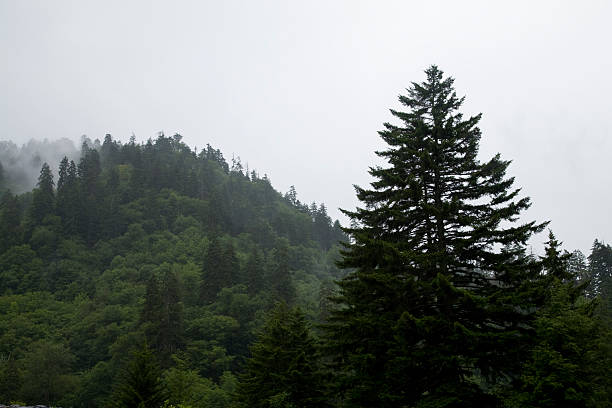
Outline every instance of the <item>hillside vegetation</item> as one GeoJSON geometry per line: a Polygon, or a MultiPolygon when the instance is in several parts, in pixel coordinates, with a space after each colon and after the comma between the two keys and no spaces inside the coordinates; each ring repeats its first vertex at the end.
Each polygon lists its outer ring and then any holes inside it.
{"type": "Polygon", "coordinates": [[[104,406],[132,352],[146,342],[156,356],[171,393],[201,401],[202,406],[227,406],[236,380],[234,373],[241,367],[264,315],[278,300],[301,306],[311,321],[321,321],[321,306],[340,274],[334,263],[338,256],[338,242],[346,239],[337,221],[333,224],[323,204],[304,205],[297,200],[295,189],[283,196],[273,188],[268,178],[243,168],[239,160],[228,164],[219,151],[209,147],[197,154],[185,145],[178,134],[170,138],[162,135],[144,144],[115,142],[109,134],[97,147],[84,143],[78,163],[65,159],[53,165],[60,170],[55,178],[47,163],[43,163],[37,187],[32,192],[16,196],[7,190],[2,196],[0,232],[0,401],[20,401],[71,406],[104,406]]]}
{"type": "Polygon", "coordinates": [[[228,164],[219,151],[209,146],[197,153],[186,146],[179,135],[158,137],[143,144],[115,142],[108,134],[102,143],[84,143],[78,163],[65,157],[57,165],[57,178],[48,163],[42,163],[36,189],[22,194],[2,193],[0,210],[0,400],[71,407],[360,408],[600,408],[612,406],[612,246],[595,239],[590,255],[566,251],[550,230],[543,255],[529,251],[528,240],[547,229],[548,221],[521,221],[531,203],[507,172],[511,163],[498,154],[481,161],[479,153],[481,114],[466,118],[460,111],[465,98],[457,97],[451,78],[432,65],[421,83],[414,82],[399,99],[403,110],[390,110],[396,123],[385,123],[380,135],[387,146],[377,153],[386,164],[370,168],[372,184],[355,188],[361,207],[343,212],[350,218],[350,228],[331,221],[324,204],[301,204],[293,187],[284,196],[275,191],[267,177],[245,169],[238,159],[228,164]]]}

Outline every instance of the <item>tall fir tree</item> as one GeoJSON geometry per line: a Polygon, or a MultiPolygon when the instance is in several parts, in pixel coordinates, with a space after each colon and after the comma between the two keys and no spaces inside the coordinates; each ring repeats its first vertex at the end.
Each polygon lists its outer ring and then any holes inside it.
{"type": "Polygon", "coordinates": [[[588,284],[589,276],[587,260],[586,256],[579,250],[574,250],[570,255],[568,259],[568,270],[575,278],[578,283],[587,285],[586,290],[587,290],[586,294],[588,295],[588,284]]]}
{"type": "Polygon", "coordinates": [[[365,207],[345,212],[351,219],[351,227],[346,230],[352,239],[342,254],[341,268],[355,268],[340,282],[339,307],[331,314],[327,328],[328,351],[334,357],[338,388],[350,407],[448,406],[493,406],[497,401],[487,390],[500,379],[518,375],[525,336],[532,332],[533,312],[543,299],[538,263],[525,254],[525,242],[545,225],[533,222],[516,225],[518,215],[530,206],[529,198],[519,198],[519,189],[513,188],[514,179],[505,175],[509,163],[497,155],[482,164],[477,158],[481,132],[477,126],[481,114],[465,119],[459,111],[464,99],[456,96],[452,80],[434,65],[426,70],[426,82],[412,84],[406,95],[398,98],[407,111],[390,110],[402,125],[386,124],[380,135],[389,148],[376,153],[388,162],[388,167],[371,167],[371,189],[356,187],[357,196],[365,207]]]}
{"type": "Polygon", "coordinates": [[[101,229],[100,209],[102,201],[102,194],[100,179],[101,167],[99,154],[97,150],[89,147],[84,143],[82,147],[82,156],[77,167],[79,191],[79,200],[80,206],[78,226],[81,234],[87,243],[93,245],[99,237],[101,229]]]}
{"type": "Polygon", "coordinates": [[[112,399],[108,405],[120,408],[160,408],[165,400],[165,395],[161,380],[161,371],[153,353],[145,343],[140,350],[134,351],[131,359],[120,374],[112,399]]]}
{"type": "Polygon", "coordinates": [[[596,239],[593,244],[591,252],[588,258],[590,280],[588,290],[589,294],[593,297],[599,297],[601,300],[602,312],[612,320],[612,247],[596,239]]]}
{"type": "Polygon", "coordinates": [[[35,224],[40,224],[47,215],[53,214],[55,206],[55,196],[53,175],[49,166],[47,163],[43,163],[40,173],[37,185],[37,189],[34,190],[30,212],[32,220],[35,224]]]}
{"type": "Polygon", "coordinates": [[[313,408],[325,407],[322,377],[320,373],[317,350],[303,313],[297,309],[290,309],[284,302],[278,304],[268,318],[256,341],[251,348],[251,356],[248,360],[238,388],[238,398],[246,407],[259,408],[288,407],[313,408]]]}
{"type": "Polygon", "coordinates": [[[66,166],[63,160],[60,166],[60,172],[63,166],[65,166],[65,172],[60,173],[60,181],[58,181],[57,200],[58,213],[62,219],[62,224],[65,232],[69,234],[78,232],[79,223],[82,218],[80,214],[84,209],[79,196],[79,188],[77,172],[77,166],[72,159],[66,166]]]}

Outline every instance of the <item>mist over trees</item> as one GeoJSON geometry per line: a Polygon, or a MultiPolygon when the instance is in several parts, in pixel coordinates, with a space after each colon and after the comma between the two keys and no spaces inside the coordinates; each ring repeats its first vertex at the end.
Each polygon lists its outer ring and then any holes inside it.
{"type": "MultiPolygon", "coordinates": [[[[179,134],[123,143],[106,134],[102,142],[84,139],[79,154],[39,162],[31,192],[14,189],[18,166],[0,163],[0,401],[75,407],[355,407],[606,407],[612,404],[612,246],[596,239],[588,256],[579,251],[568,252],[551,230],[542,256],[529,252],[527,240],[547,228],[547,221],[517,221],[530,202],[508,171],[509,163],[499,155],[479,161],[480,115],[465,118],[451,78],[431,65],[423,82],[413,82],[400,99],[403,109],[390,111],[397,123],[386,123],[380,134],[387,147],[378,153],[386,165],[369,169],[374,180],[369,187],[355,187],[361,207],[345,211],[352,223],[346,229],[329,217],[325,204],[300,202],[294,185],[284,195],[274,189],[268,176],[245,169],[237,157],[229,162],[210,144],[199,152],[186,146],[179,134]]],[[[5,157],[27,157],[41,145],[32,141],[23,152],[6,142],[5,157]]]]}
{"type": "Polygon", "coordinates": [[[31,190],[35,187],[41,167],[43,163],[48,163],[57,175],[57,166],[63,157],[67,157],[74,160],[78,160],[80,153],[71,140],[63,138],[58,140],[50,141],[46,139],[42,141],[32,139],[27,143],[21,146],[16,145],[10,141],[0,141],[0,190],[10,189],[14,193],[23,193],[31,190]]]}

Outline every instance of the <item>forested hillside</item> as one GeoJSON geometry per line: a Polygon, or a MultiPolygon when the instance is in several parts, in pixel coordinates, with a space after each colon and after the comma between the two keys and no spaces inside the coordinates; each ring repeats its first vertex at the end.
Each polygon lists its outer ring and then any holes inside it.
{"type": "MultiPolygon", "coordinates": [[[[339,274],[334,262],[338,256],[338,241],[347,240],[338,223],[332,223],[324,205],[299,203],[294,187],[284,196],[274,190],[268,178],[243,168],[238,160],[228,164],[219,150],[209,147],[198,153],[186,146],[179,135],[167,137],[162,134],[144,144],[115,142],[108,134],[101,145],[83,143],[80,160],[43,163],[35,190],[19,195],[3,189],[0,212],[0,402],[18,401],[66,406],[104,406],[117,391],[122,373],[128,365],[132,351],[146,345],[154,355],[171,401],[198,402],[198,406],[229,406],[239,370],[265,313],[279,300],[302,307],[311,321],[321,321],[325,300],[339,274]]],[[[4,180],[11,180],[10,166],[4,166],[4,180]]]]}
{"type": "Polygon", "coordinates": [[[107,135],[102,143],[84,143],[78,161],[66,157],[56,164],[42,163],[36,188],[19,196],[3,189],[0,210],[0,401],[73,407],[358,408],[532,408],[551,407],[600,408],[612,406],[612,246],[595,239],[590,255],[564,250],[560,239],[548,230],[545,253],[534,254],[527,243],[537,234],[546,233],[548,220],[524,221],[524,212],[532,204],[509,173],[510,163],[499,154],[481,161],[479,153],[481,115],[465,118],[460,110],[465,99],[456,95],[453,79],[431,65],[423,82],[413,83],[399,99],[403,110],[391,110],[395,123],[385,123],[380,135],[387,146],[377,153],[385,164],[370,168],[371,186],[355,188],[361,207],[344,211],[351,221],[346,229],[330,219],[324,204],[301,204],[293,187],[284,196],[274,190],[268,178],[244,168],[239,159],[228,164],[220,151],[208,146],[198,153],[186,146],[178,135],[122,144],[107,135]]]}

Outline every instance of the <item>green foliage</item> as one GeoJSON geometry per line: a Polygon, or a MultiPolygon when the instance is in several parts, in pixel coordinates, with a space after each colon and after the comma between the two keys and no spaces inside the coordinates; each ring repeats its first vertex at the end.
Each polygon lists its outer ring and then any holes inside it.
{"type": "Polygon", "coordinates": [[[169,264],[165,263],[159,267],[163,275],[160,282],[155,274],[151,275],[146,289],[145,302],[140,319],[144,326],[145,334],[158,354],[163,367],[169,367],[171,360],[171,355],[177,352],[183,345],[183,306],[181,299],[180,287],[177,276],[169,264]]]}
{"type": "Polygon", "coordinates": [[[14,356],[10,354],[2,356],[0,360],[0,401],[15,401],[19,393],[19,391],[22,385],[22,380],[20,371],[14,356]]]}
{"type": "MultiPolygon", "coordinates": [[[[174,395],[171,404],[198,407],[231,407],[237,374],[266,312],[279,297],[296,298],[291,289],[298,284],[307,300],[295,299],[296,303],[316,308],[320,282],[339,274],[324,248],[329,244],[313,236],[315,223],[323,236],[344,238],[325,216],[316,222],[303,208],[286,202],[265,177],[261,178],[254,172],[247,175],[237,159],[230,168],[219,151],[210,147],[198,154],[187,147],[178,135],[171,137],[161,136],[140,146],[133,140],[123,145],[107,135],[102,144],[86,140],[78,165],[64,156],[60,163],[56,190],[49,166],[43,166],[36,191],[16,196],[4,190],[0,202],[0,393],[2,399],[44,404],[46,395],[33,366],[38,344],[61,345],[69,361],[49,391],[49,398],[63,406],[98,407],[113,403],[113,384],[120,383],[126,356],[146,339],[163,375],[161,386],[174,395]],[[197,398],[178,400],[181,377],[197,379],[197,398]],[[209,294],[202,298],[202,289],[209,285],[209,294]],[[300,271],[299,283],[294,282],[296,271],[300,271]],[[184,362],[179,364],[176,356],[183,356],[184,362]],[[284,255],[279,257],[279,244],[284,255]]],[[[317,316],[316,310],[307,310],[309,316],[317,316]]]]}
{"type": "Polygon", "coordinates": [[[239,398],[247,407],[319,407],[324,406],[322,388],[322,378],[319,370],[314,339],[309,332],[308,326],[302,313],[297,309],[291,309],[284,303],[280,303],[275,307],[262,329],[257,340],[251,348],[251,356],[247,361],[246,369],[241,379],[238,390],[239,398]]]}
{"type": "Polygon", "coordinates": [[[602,306],[605,314],[612,319],[612,247],[596,239],[593,244],[591,252],[588,258],[589,265],[588,268],[589,282],[588,291],[591,297],[600,297],[602,301],[602,306]]]}
{"type": "Polygon", "coordinates": [[[55,203],[54,183],[52,174],[48,164],[44,163],[42,167],[38,181],[38,188],[34,190],[32,204],[30,210],[30,215],[33,225],[42,223],[45,217],[52,214],[54,209],[55,203]]]}
{"type": "Polygon", "coordinates": [[[46,340],[42,340],[31,344],[22,362],[24,373],[22,379],[22,386],[21,395],[24,400],[34,403],[41,403],[48,406],[55,405],[70,391],[77,387],[77,379],[70,372],[75,359],[68,349],[62,343],[53,343],[46,340]]]}
{"type": "Polygon", "coordinates": [[[214,302],[218,293],[222,288],[231,286],[238,282],[239,266],[234,249],[233,244],[231,240],[225,240],[215,237],[210,244],[204,264],[204,273],[202,278],[201,297],[202,304],[210,304],[214,302]]]}
{"type": "Polygon", "coordinates": [[[117,407],[126,408],[140,407],[145,408],[160,408],[165,401],[166,397],[161,380],[161,371],[154,355],[145,343],[140,350],[134,351],[131,359],[123,371],[115,390],[112,400],[112,405],[117,407]]]}
{"type": "Polygon", "coordinates": [[[519,190],[512,187],[513,179],[505,175],[509,163],[496,156],[483,164],[477,160],[480,132],[477,126],[481,115],[465,119],[459,111],[464,99],[456,97],[452,78],[446,78],[435,65],[425,71],[427,78],[424,83],[412,83],[407,95],[398,98],[407,111],[390,111],[402,125],[385,124],[380,134],[389,147],[377,154],[388,162],[388,167],[371,167],[370,174],[375,178],[371,189],[356,187],[357,195],[365,207],[345,212],[352,220],[352,227],[347,230],[354,239],[343,252],[342,267],[357,269],[340,282],[340,293],[336,300],[340,307],[332,311],[327,328],[327,346],[337,372],[337,392],[345,395],[347,406],[490,406],[494,403],[487,388],[508,376],[515,375],[528,344],[533,311],[543,300],[538,264],[526,256],[524,245],[528,238],[544,227],[533,222],[521,225],[512,224],[529,204],[529,198],[518,198],[519,190]]]}
{"type": "Polygon", "coordinates": [[[581,298],[576,302],[572,301],[572,286],[557,281],[551,288],[552,296],[548,306],[541,310],[536,321],[536,344],[523,368],[521,376],[521,392],[515,393],[508,404],[509,406],[532,407],[585,407],[606,406],[605,401],[610,401],[610,369],[612,361],[609,344],[611,332],[593,313],[593,302],[581,298]],[[608,347],[601,347],[607,343],[608,347]]]}
{"type": "Polygon", "coordinates": [[[56,190],[49,165],[43,164],[36,190],[17,196],[1,189],[21,183],[6,167],[0,189],[0,402],[48,403],[69,407],[136,406],[193,407],[342,407],[543,406],[607,407],[612,399],[611,247],[596,240],[588,260],[580,252],[564,253],[551,233],[545,256],[539,260],[525,253],[525,241],[542,225],[513,223],[528,204],[505,174],[508,164],[497,156],[482,164],[477,159],[480,115],[465,120],[458,111],[463,101],[436,67],[429,68],[425,83],[414,84],[400,100],[408,111],[391,111],[401,125],[386,124],[381,134],[389,148],[379,153],[390,165],[370,170],[375,179],[371,189],[356,188],[364,207],[351,212],[350,240],[340,257],[338,241],[348,241],[338,221],[332,223],[324,204],[300,202],[294,186],[283,196],[274,189],[269,178],[244,168],[238,157],[228,164],[219,150],[208,146],[198,153],[184,144],[180,135],[123,144],[106,135],[103,143],[86,139],[78,164],[64,156],[60,163],[56,190]],[[321,372],[318,348],[307,321],[325,322],[326,373],[321,372]],[[269,313],[279,299],[303,309],[303,313],[282,304],[269,313]]]}
{"type": "Polygon", "coordinates": [[[8,191],[3,193],[0,200],[0,235],[2,238],[0,241],[0,253],[2,253],[20,241],[22,237],[21,218],[21,210],[17,198],[8,191]]]}

